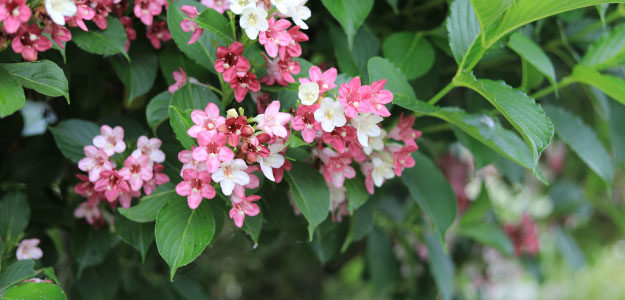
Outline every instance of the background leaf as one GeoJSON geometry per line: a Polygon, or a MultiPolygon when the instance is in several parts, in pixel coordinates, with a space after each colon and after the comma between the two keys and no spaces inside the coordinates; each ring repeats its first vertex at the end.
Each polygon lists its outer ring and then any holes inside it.
{"type": "Polygon", "coordinates": [[[384,88],[392,92],[394,96],[393,103],[406,108],[414,110],[417,105],[418,100],[417,99],[413,89],[399,69],[387,60],[380,57],[374,57],[369,60],[368,65],[369,77],[370,81],[377,81],[383,79],[387,80],[386,84],[384,88]]]}
{"type": "Polygon", "coordinates": [[[555,69],[550,59],[539,46],[526,36],[520,33],[516,33],[511,36],[507,46],[528,62],[534,67],[547,77],[552,86],[557,87],[555,82],[556,78],[555,69]]]}
{"type": "Polygon", "coordinates": [[[615,76],[602,74],[592,68],[581,65],[577,65],[573,70],[573,73],[568,77],[564,79],[573,80],[571,81],[587,84],[595,87],[622,104],[625,105],[625,80],[615,76]]]}
{"type": "Polygon", "coordinates": [[[82,271],[86,268],[97,265],[103,262],[111,248],[112,239],[113,235],[109,233],[107,228],[93,229],[85,225],[81,226],[76,226],[72,232],[71,241],[71,252],[78,265],[78,278],[82,273],[82,271]]]}
{"type": "Polygon", "coordinates": [[[425,241],[427,248],[430,262],[429,267],[430,272],[444,300],[449,300],[453,298],[454,292],[454,281],[455,274],[453,261],[440,245],[432,233],[425,234],[425,241]]]}
{"type": "Polygon", "coordinates": [[[146,254],[155,237],[154,227],[154,223],[136,223],[129,220],[122,215],[116,214],[115,217],[115,227],[121,239],[141,253],[142,261],[145,261],[146,254]]]}
{"type": "Polygon", "coordinates": [[[118,76],[125,86],[129,104],[130,105],[133,101],[137,97],[147,93],[153,85],[156,78],[157,70],[157,57],[153,50],[148,45],[136,43],[131,49],[129,53],[131,61],[124,60],[118,57],[114,57],[111,61],[114,68],[118,76]]]}
{"type": "Polygon", "coordinates": [[[471,0],[476,15],[482,28],[482,32],[487,32],[493,29],[498,22],[500,18],[508,8],[513,5],[515,0],[471,0]]]}
{"type": "Polygon", "coordinates": [[[127,38],[125,29],[118,19],[111,16],[112,17],[107,18],[108,25],[105,30],[93,29],[93,27],[90,31],[86,32],[78,28],[74,28],[71,30],[72,34],[72,42],[85,51],[91,53],[101,55],[112,55],[121,53],[126,59],[130,60],[125,48],[127,38]]]}
{"type": "Polygon", "coordinates": [[[0,235],[5,241],[16,242],[15,239],[25,230],[30,218],[30,208],[25,194],[20,192],[11,192],[4,195],[0,200],[0,235]]]}
{"type": "Polygon", "coordinates": [[[293,162],[291,171],[286,172],[286,179],[290,187],[290,191],[297,206],[307,220],[309,224],[308,228],[310,241],[312,239],[315,228],[325,220],[329,212],[330,204],[330,193],[322,176],[318,171],[307,164],[299,162],[293,162]]]}
{"type": "Polygon", "coordinates": [[[352,47],[354,37],[359,28],[364,22],[372,8],[374,1],[372,0],[322,0],[323,4],[337,21],[342,25],[347,37],[350,50],[352,47]]]}
{"type": "Polygon", "coordinates": [[[80,159],[85,158],[83,148],[88,145],[91,145],[93,138],[100,133],[99,126],[92,122],[75,119],[61,121],[58,125],[49,128],[53,136],[57,146],[65,157],[75,163],[77,163],[80,159]]]}
{"type": "Polygon", "coordinates": [[[410,80],[417,78],[428,72],[434,64],[435,53],[433,47],[423,35],[419,33],[407,32],[396,32],[384,39],[383,48],[384,57],[398,67],[409,81],[410,80]]]}
{"type": "Polygon", "coordinates": [[[151,99],[146,108],[146,117],[148,125],[152,128],[155,128],[163,122],[169,118],[169,114],[168,110],[172,96],[168,91],[163,91],[151,99]]]}
{"type": "Polygon", "coordinates": [[[398,278],[399,268],[397,260],[393,251],[393,245],[389,236],[387,233],[379,228],[374,228],[369,235],[367,239],[366,257],[368,266],[370,270],[372,282],[377,294],[381,294],[390,287],[393,283],[398,278]]]}
{"type": "Polygon", "coordinates": [[[40,61],[6,64],[0,65],[3,68],[12,75],[14,79],[20,83],[23,87],[32,89],[42,94],[53,97],[63,96],[69,104],[69,90],[67,80],[63,71],[59,66],[52,62],[47,60],[38,60],[40,61]]]}
{"type": "Polygon", "coordinates": [[[221,38],[229,43],[234,41],[232,35],[232,31],[230,27],[229,22],[222,14],[213,9],[204,9],[194,20],[200,27],[205,29],[217,35],[221,38]]]}
{"type": "Polygon", "coordinates": [[[589,47],[579,64],[594,68],[598,70],[602,70],[625,62],[625,25],[621,25],[616,27],[607,34],[603,36],[596,42],[589,47]]]}
{"type": "Polygon", "coordinates": [[[0,68],[0,118],[2,118],[12,114],[23,107],[25,102],[25,97],[23,89],[18,82],[14,79],[12,75],[2,68],[0,68]]]}
{"type": "Polygon", "coordinates": [[[35,261],[30,259],[22,260],[16,261],[9,265],[0,275],[0,292],[14,284],[18,283],[25,279],[27,279],[36,275],[33,269],[35,265],[35,261]]]}

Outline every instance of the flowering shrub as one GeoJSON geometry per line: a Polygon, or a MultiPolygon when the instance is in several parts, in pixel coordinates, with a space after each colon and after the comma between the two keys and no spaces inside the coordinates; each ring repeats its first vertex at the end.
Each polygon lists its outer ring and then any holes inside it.
{"type": "Polygon", "coordinates": [[[51,299],[80,298],[124,299],[133,297],[154,298],[317,298],[546,299],[529,273],[543,279],[560,266],[558,254],[576,271],[586,263],[584,251],[615,240],[613,231],[625,232],[623,164],[625,157],[624,121],[625,1],[583,0],[450,1],[296,0],[0,0],[0,127],[3,131],[0,185],[0,297],[20,300],[39,294],[51,299]],[[581,234],[590,228],[611,233],[590,238],[581,234]],[[508,287],[498,278],[509,278],[508,287]]]}

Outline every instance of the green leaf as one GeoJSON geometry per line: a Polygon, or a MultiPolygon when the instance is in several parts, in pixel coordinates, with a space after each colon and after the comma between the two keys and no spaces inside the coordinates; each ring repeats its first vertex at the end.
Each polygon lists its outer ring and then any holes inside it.
{"type": "MultiPolygon", "coordinates": [[[[507,9],[513,5],[515,0],[471,0],[474,8],[475,13],[480,24],[482,31],[486,33],[492,30],[498,22],[500,18],[504,13],[507,9]]],[[[484,35],[481,36],[484,38],[484,35]]]]}
{"type": "Polygon", "coordinates": [[[393,10],[394,13],[397,14],[399,13],[398,5],[398,1],[400,0],[386,0],[386,2],[390,5],[393,10]]]}
{"type": "Polygon", "coordinates": [[[197,42],[190,45],[187,44],[191,36],[191,32],[183,32],[180,26],[181,21],[186,17],[180,9],[181,6],[188,5],[194,6],[201,12],[207,8],[199,2],[188,0],[180,0],[171,3],[171,7],[167,11],[167,21],[169,30],[175,43],[180,50],[199,65],[216,74],[217,74],[214,68],[214,64],[216,60],[216,50],[218,46],[225,46],[230,45],[228,41],[223,39],[218,35],[209,31],[205,31],[197,42]]]}
{"type": "Polygon", "coordinates": [[[440,171],[429,158],[419,152],[414,152],[412,156],[415,160],[417,167],[405,169],[401,178],[414,200],[431,220],[437,233],[437,236],[443,244],[445,240],[445,233],[454,221],[457,211],[457,200],[453,190],[448,182],[440,171]]]}
{"type": "Polygon", "coordinates": [[[0,118],[10,115],[24,106],[25,102],[25,97],[23,89],[20,85],[14,78],[12,75],[2,68],[0,68],[0,118]]]}
{"type": "Polygon", "coordinates": [[[330,194],[322,175],[318,171],[307,164],[296,161],[292,163],[292,169],[286,173],[286,179],[290,187],[290,191],[297,206],[307,220],[309,224],[308,228],[310,241],[312,239],[315,228],[325,220],[329,212],[330,204],[330,194]]]}
{"type": "Polygon", "coordinates": [[[587,84],[595,87],[622,104],[625,105],[625,80],[616,76],[602,74],[593,68],[581,65],[577,65],[573,70],[572,74],[568,77],[566,79],[576,82],[587,84]]]}
{"type": "Polygon", "coordinates": [[[0,275],[0,294],[5,289],[11,286],[24,280],[32,277],[36,275],[35,271],[33,269],[35,265],[35,261],[28,259],[26,260],[22,260],[16,261],[9,265],[0,275]]]}
{"type": "Polygon", "coordinates": [[[47,60],[41,60],[34,62],[29,62],[6,64],[0,66],[12,75],[14,79],[18,81],[23,87],[31,89],[48,96],[55,97],[63,96],[69,104],[69,90],[67,80],[63,71],[59,66],[52,62],[47,60]]]}
{"type": "Polygon", "coordinates": [[[410,32],[399,32],[391,35],[386,38],[383,44],[383,50],[384,56],[401,70],[408,80],[416,79],[429,71],[434,63],[435,55],[434,48],[422,34],[410,32]]]}
{"type": "Polygon", "coordinates": [[[188,78],[192,77],[197,79],[201,82],[207,82],[209,73],[207,69],[197,64],[185,55],[173,44],[172,45],[166,46],[159,55],[159,63],[161,72],[168,85],[175,83],[172,72],[179,71],[179,67],[183,69],[187,75],[188,78]]]}
{"type": "Polygon", "coordinates": [[[373,6],[374,0],[322,0],[323,4],[337,21],[339,22],[347,35],[349,48],[352,48],[354,36],[369,14],[373,6]]]}
{"type": "Polygon", "coordinates": [[[367,239],[366,248],[366,258],[371,277],[372,282],[377,294],[379,295],[389,288],[394,281],[398,279],[399,271],[399,266],[393,250],[393,245],[389,236],[387,233],[376,227],[372,230],[367,239]]]}
{"type": "Polygon", "coordinates": [[[450,48],[457,63],[461,64],[465,55],[471,46],[477,39],[480,33],[480,25],[470,0],[455,0],[451,4],[449,17],[447,19],[447,28],[450,48]]]}
{"type": "Polygon", "coordinates": [[[115,227],[122,240],[137,250],[141,255],[143,261],[145,261],[145,256],[155,238],[154,229],[154,223],[136,223],[129,220],[122,215],[116,214],[114,219],[115,221],[115,227]]]}
{"type": "Polygon", "coordinates": [[[66,296],[62,289],[58,286],[54,284],[46,282],[34,283],[36,282],[26,282],[16,286],[12,287],[6,290],[3,295],[3,299],[10,300],[35,299],[58,300],[65,300],[66,296]]]}
{"type": "Polygon", "coordinates": [[[12,239],[16,239],[26,228],[28,224],[30,216],[30,208],[25,194],[21,192],[11,192],[4,195],[0,200],[0,238],[6,241],[16,242],[12,239]]]}
{"type": "Polygon", "coordinates": [[[263,215],[262,211],[257,215],[252,217],[248,216],[246,217],[241,229],[247,233],[248,235],[256,245],[259,243],[259,239],[261,232],[263,224],[263,215]]]}
{"type": "Polygon", "coordinates": [[[194,124],[190,118],[190,114],[192,110],[181,111],[177,108],[170,105],[169,110],[170,121],[170,125],[176,137],[180,143],[185,149],[189,150],[196,144],[191,137],[187,133],[188,129],[194,124]]]}
{"type": "Polygon", "coordinates": [[[625,118],[622,117],[625,116],[625,106],[619,104],[615,102],[610,102],[609,123],[612,148],[616,162],[621,163],[625,162],[625,135],[622,133],[625,132],[625,118]]]}
{"type": "Polygon", "coordinates": [[[198,18],[193,19],[200,27],[205,29],[217,35],[221,38],[229,43],[235,41],[233,40],[232,31],[229,22],[222,14],[213,9],[205,9],[196,17],[198,18]]]}
{"type": "Polygon", "coordinates": [[[553,135],[553,125],[540,106],[535,101],[520,90],[514,89],[503,82],[497,81],[477,79],[472,75],[466,73],[462,73],[454,78],[454,83],[458,86],[463,86],[471,89],[479,93],[491,103],[520,133],[532,151],[534,170],[536,167],[541,153],[549,144],[553,135]]]}
{"type": "Polygon", "coordinates": [[[498,224],[484,222],[467,225],[463,225],[457,232],[458,235],[465,236],[485,245],[493,247],[507,255],[512,255],[514,250],[513,246],[507,235],[502,230],[498,224]]]}
{"type": "Polygon", "coordinates": [[[144,196],[137,205],[127,208],[118,208],[118,211],[124,216],[130,220],[142,223],[155,221],[159,211],[171,196],[175,195],[174,185],[169,182],[159,186],[149,195],[144,196]]]}
{"type": "Polygon", "coordinates": [[[345,252],[348,248],[350,244],[354,241],[360,240],[371,232],[373,225],[373,214],[377,206],[378,201],[374,198],[366,202],[352,213],[350,220],[350,227],[344,242],[341,248],[341,252],[345,252]]]}
{"type": "Polygon", "coordinates": [[[607,10],[609,6],[609,4],[599,4],[601,5],[596,5],[595,8],[596,8],[599,15],[604,28],[606,28],[607,23],[605,18],[607,10]]]}
{"type": "Polygon", "coordinates": [[[192,138],[187,133],[187,131],[193,124],[189,114],[196,109],[204,110],[209,102],[212,102],[220,106],[219,99],[206,87],[194,84],[188,83],[173,94],[169,107],[170,124],[177,138],[186,149],[190,149],[193,144],[192,138]]]}
{"type": "Polygon", "coordinates": [[[87,32],[77,28],[72,28],[72,40],[78,47],[87,52],[100,55],[112,55],[120,53],[129,60],[130,60],[125,48],[127,38],[125,29],[118,19],[110,16],[107,20],[108,24],[107,28],[103,31],[96,29],[92,29],[87,32]]]}
{"type": "Polygon", "coordinates": [[[137,97],[147,93],[153,85],[157,74],[157,57],[153,50],[146,45],[142,44],[135,44],[129,52],[131,61],[124,60],[119,57],[113,57],[111,62],[119,78],[124,84],[130,105],[133,101],[137,97]]]}
{"type": "Polygon", "coordinates": [[[317,229],[314,234],[314,239],[310,243],[311,248],[318,258],[321,263],[325,264],[331,261],[339,252],[340,242],[344,235],[343,227],[339,225],[342,225],[327,218],[317,229]]]}
{"type": "Polygon", "coordinates": [[[401,71],[394,65],[384,58],[378,57],[372,57],[368,63],[369,81],[377,81],[383,79],[387,80],[385,88],[393,93],[394,96],[393,103],[408,109],[416,110],[419,104],[413,89],[410,85],[401,71]]]}
{"type": "Polygon", "coordinates": [[[76,226],[72,232],[71,243],[71,247],[72,255],[78,264],[78,278],[82,273],[82,271],[86,268],[97,265],[104,261],[110,249],[111,249],[112,237],[107,228],[98,229],[94,229],[85,225],[76,226]]]}
{"type": "MultiPolygon", "coordinates": [[[[107,300],[114,299],[120,284],[121,278],[127,278],[126,272],[121,272],[120,267],[118,262],[119,258],[117,255],[110,255],[104,262],[91,268],[86,269],[82,275],[74,285],[82,299],[97,300],[107,300]]],[[[125,282],[129,284],[133,282],[125,282]]]]}
{"type": "Polygon", "coordinates": [[[579,64],[601,70],[616,66],[625,62],[625,25],[621,25],[608,32],[610,33],[603,36],[596,42],[589,47],[586,53],[579,64]]]}
{"type": "Polygon", "coordinates": [[[509,39],[508,46],[521,57],[538,70],[547,78],[554,88],[556,88],[556,78],[555,69],[550,59],[540,47],[530,39],[521,33],[515,33],[509,39]]]}
{"type": "Polygon", "coordinates": [[[554,226],[556,244],[557,244],[560,251],[565,260],[574,271],[578,270],[586,264],[584,254],[577,243],[574,238],[558,225],[554,226]]]}
{"type": "Polygon", "coordinates": [[[215,221],[212,209],[205,199],[197,209],[192,210],[188,207],[186,199],[178,195],[172,195],[165,206],[159,212],[156,221],[155,234],[159,253],[165,261],[170,267],[170,280],[172,280],[175,273],[178,268],[192,262],[206,247],[212,239],[215,233],[215,221]]]}
{"type": "Polygon", "coordinates": [[[169,118],[169,114],[168,110],[172,96],[168,91],[163,91],[151,99],[146,108],[146,117],[148,125],[153,129],[169,118]]]}
{"type": "Polygon", "coordinates": [[[553,121],[556,132],[561,139],[570,146],[573,151],[596,173],[607,183],[611,184],[614,171],[608,153],[593,130],[588,126],[578,117],[562,109],[555,106],[545,106],[545,110],[553,121]]]}
{"type": "Polygon", "coordinates": [[[75,119],[63,120],[57,125],[49,128],[53,136],[57,146],[63,155],[74,163],[78,163],[80,159],[84,158],[84,153],[83,148],[88,145],[91,145],[94,137],[99,134],[99,126],[92,122],[75,119]]]}
{"type": "MultiPolygon", "coordinates": [[[[330,38],[333,45],[335,56],[339,65],[340,71],[351,76],[362,76],[362,80],[366,82],[367,78],[367,64],[369,59],[379,53],[380,43],[376,36],[365,26],[360,28],[354,38],[354,45],[350,51],[345,34],[336,26],[330,24],[330,38]]],[[[308,67],[305,70],[306,77],[308,77],[308,67]]]]}
{"type": "Polygon", "coordinates": [[[430,272],[437,286],[439,291],[442,295],[442,300],[452,300],[454,293],[455,274],[453,261],[440,245],[432,233],[427,233],[425,236],[425,241],[428,251],[430,264],[429,265],[430,272]]]}
{"type": "Polygon", "coordinates": [[[365,179],[359,173],[355,178],[351,179],[347,179],[344,184],[346,191],[346,198],[348,201],[348,211],[352,214],[358,208],[362,205],[369,199],[370,195],[366,189],[366,187],[364,183],[365,179]]]}

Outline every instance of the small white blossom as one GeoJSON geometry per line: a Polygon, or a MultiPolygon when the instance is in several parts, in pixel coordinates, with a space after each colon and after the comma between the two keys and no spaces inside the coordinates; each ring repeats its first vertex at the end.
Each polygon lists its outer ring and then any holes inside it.
{"type": "Polygon", "coordinates": [[[322,99],[320,108],[315,111],[314,114],[315,120],[321,123],[322,129],[326,132],[332,132],[335,127],[340,127],[346,125],[346,120],[343,106],[339,102],[335,101],[331,98],[325,97],[327,98],[322,99]]]}
{"type": "Polygon", "coordinates": [[[357,135],[359,143],[364,147],[368,147],[369,143],[369,137],[375,137],[380,135],[380,127],[376,124],[384,120],[380,116],[368,113],[369,114],[360,114],[352,119],[352,124],[357,130],[357,135]]]}
{"type": "Polygon", "coordinates": [[[247,8],[252,8],[256,7],[257,0],[230,0],[230,10],[234,13],[238,15],[238,14],[242,14],[243,10],[247,8]]]}
{"type": "Polygon", "coordinates": [[[371,175],[374,182],[375,186],[381,187],[385,180],[385,179],[389,179],[394,178],[395,174],[393,170],[392,157],[390,162],[386,161],[389,159],[384,159],[380,156],[375,155],[372,159],[373,170],[371,175]]]}
{"type": "Polygon", "coordinates": [[[268,29],[267,12],[263,8],[259,7],[254,7],[252,8],[245,8],[242,13],[240,20],[240,25],[245,31],[245,32],[250,39],[255,40],[260,32],[264,32],[268,29]]]}
{"type": "Polygon", "coordinates": [[[235,185],[247,185],[250,181],[249,175],[245,171],[247,168],[246,162],[241,159],[234,159],[234,160],[223,162],[222,163],[219,168],[216,172],[212,174],[212,179],[216,182],[220,183],[221,188],[224,195],[228,196],[232,194],[235,185]]]}
{"type": "Polygon", "coordinates": [[[380,129],[380,133],[377,137],[370,137],[368,146],[363,149],[366,154],[370,155],[374,150],[379,151],[383,150],[385,145],[384,142],[384,137],[385,139],[387,133],[384,129],[380,129]]]}
{"type": "Polygon", "coordinates": [[[286,15],[289,11],[289,9],[294,8],[299,5],[300,0],[271,0],[271,2],[276,8],[279,12],[286,15]]]}
{"type": "Polygon", "coordinates": [[[47,13],[50,17],[54,23],[62,26],[65,25],[65,17],[71,17],[75,15],[77,11],[77,8],[74,2],[70,0],[45,0],[45,8],[47,13]]]}
{"type": "Polygon", "coordinates": [[[319,85],[315,82],[307,82],[309,83],[304,83],[299,86],[298,96],[301,101],[303,105],[311,105],[315,103],[318,99],[319,95],[319,85]]]}
{"type": "Polygon", "coordinates": [[[26,239],[21,241],[19,245],[17,250],[16,255],[17,260],[34,259],[40,259],[43,254],[41,249],[37,247],[40,242],[41,241],[35,238],[33,239],[26,239]]]}
{"type": "Polygon", "coordinates": [[[305,5],[307,1],[308,0],[300,0],[300,4],[292,8],[289,8],[288,12],[286,15],[292,18],[292,19],[296,25],[305,30],[309,28],[307,24],[303,22],[311,17],[311,13],[310,9],[306,6],[305,5]]]}
{"type": "Polygon", "coordinates": [[[259,155],[257,160],[263,173],[267,179],[276,182],[273,174],[273,169],[282,167],[285,161],[284,157],[280,153],[284,145],[283,143],[276,143],[269,145],[270,154],[266,157],[260,156],[259,155]]]}

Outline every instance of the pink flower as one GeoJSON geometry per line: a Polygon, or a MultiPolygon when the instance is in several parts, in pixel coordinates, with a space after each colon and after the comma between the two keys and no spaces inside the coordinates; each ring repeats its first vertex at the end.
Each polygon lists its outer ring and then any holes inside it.
{"type": "Polygon", "coordinates": [[[58,25],[53,22],[47,22],[43,32],[49,34],[56,44],[62,49],[65,47],[64,42],[70,41],[72,37],[71,32],[66,27],[58,25]]]}
{"type": "MultiPolygon", "coordinates": [[[[271,95],[270,93],[260,91],[262,92],[253,92],[250,94],[252,99],[256,104],[257,112],[260,113],[264,113],[265,110],[272,100],[271,95]]],[[[261,78],[261,82],[262,84],[262,80],[261,78]]]]}
{"type": "Polygon", "coordinates": [[[255,118],[258,123],[258,127],[270,136],[286,137],[288,133],[285,125],[289,123],[291,116],[290,114],[286,113],[279,112],[280,106],[280,101],[273,101],[267,108],[264,114],[260,114],[255,118]]]}
{"type": "Polygon", "coordinates": [[[383,79],[376,82],[372,82],[371,86],[362,86],[360,93],[363,99],[368,99],[368,112],[373,113],[379,116],[386,117],[390,116],[390,113],[384,104],[390,103],[393,99],[393,95],[390,91],[383,89],[383,88],[387,80],[383,79]]]}
{"type": "Polygon", "coordinates": [[[111,156],[117,153],[122,153],[126,149],[126,145],[123,140],[124,136],[124,131],[122,127],[118,126],[112,128],[107,125],[103,125],[100,129],[101,134],[93,138],[93,144],[97,147],[103,150],[107,155],[111,156]]]}
{"type": "Polygon", "coordinates": [[[357,140],[356,134],[356,130],[354,127],[346,125],[348,126],[337,127],[331,132],[323,132],[322,138],[324,143],[332,145],[332,146],[337,152],[342,153],[346,152],[346,144],[349,142],[353,142],[357,140]]]}
{"type": "Polygon", "coordinates": [[[154,163],[153,166],[153,174],[152,179],[145,182],[143,186],[143,189],[146,195],[150,195],[154,189],[158,186],[170,181],[169,177],[164,173],[161,171],[165,170],[163,165],[158,163],[154,163]]]}
{"type": "Polygon", "coordinates": [[[245,216],[255,216],[260,213],[260,209],[257,204],[252,203],[261,199],[261,197],[257,195],[253,195],[245,197],[240,197],[235,194],[234,193],[231,197],[233,206],[229,213],[230,217],[234,222],[237,227],[241,228],[244,222],[245,216]]]}
{"type": "Polygon", "coordinates": [[[409,116],[404,119],[403,112],[402,112],[398,123],[396,127],[389,132],[388,137],[392,138],[399,141],[403,141],[407,145],[416,145],[415,139],[419,138],[421,136],[421,132],[412,128],[414,124],[415,120],[414,116],[409,116]]]}
{"type": "Polygon", "coordinates": [[[152,25],[153,17],[161,14],[162,10],[163,3],[159,1],[151,0],[136,0],[133,12],[134,12],[135,16],[140,19],[142,23],[149,26],[152,25]]]}
{"type": "Polygon", "coordinates": [[[151,138],[149,139],[145,136],[140,136],[137,142],[137,149],[133,151],[132,156],[138,157],[141,156],[146,156],[152,161],[160,163],[165,160],[165,156],[164,152],[160,150],[162,142],[159,138],[151,138]]]}
{"type": "Polygon", "coordinates": [[[242,56],[244,49],[242,42],[234,42],[228,47],[219,46],[217,49],[217,60],[214,66],[217,72],[222,73],[225,82],[230,82],[237,77],[245,77],[250,68],[250,63],[246,58],[242,56]]]}
{"type": "Polygon", "coordinates": [[[234,159],[234,152],[226,146],[227,139],[226,135],[220,132],[212,131],[203,131],[199,133],[197,138],[199,146],[194,149],[192,153],[194,160],[205,162],[208,172],[212,173],[216,172],[222,162],[229,161],[234,159]]]}
{"type": "Polygon", "coordinates": [[[237,77],[230,81],[230,87],[234,89],[235,100],[238,102],[242,102],[245,96],[248,92],[248,90],[255,92],[260,91],[261,86],[257,79],[256,75],[248,71],[245,76],[241,77],[237,77]]]}
{"type": "Polygon", "coordinates": [[[289,45],[292,41],[291,37],[287,31],[287,28],[291,26],[291,24],[288,20],[284,19],[279,19],[277,22],[273,16],[268,21],[268,28],[266,31],[260,32],[258,40],[260,44],[264,46],[267,53],[270,57],[275,58],[278,54],[279,47],[285,47],[289,45]]]}
{"type": "MultiPolygon", "coordinates": [[[[279,52],[281,59],[288,55],[292,57],[299,57],[302,53],[302,49],[299,43],[300,42],[309,40],[308,36],[299,30],[300,28],[299,26],[295,26],[288,30],[288,34],[290,35],[291,39],[290,43],[285,47],[280,47],[279,52]]],[[[336,79],[336,74],[334,76],[336,79]]],[[[331,81],[334,82],[334,80],[331,81]]]]}
{"type": "Polygon", "coordinates": [[[4,29],[8,34],[12,34],[17,32],[20,27],[22,23],[27,23],[31,16],[31,11],[27,4],[26,5],[26,0],[2,0],[0,3],[0,20],[3,24],[4,29]]]}
{"type": "Polygon", "coordinates": [[[368,159],[368,155],[365,152],[362,146],[358,141],[357,138],[355,140],[347,142],[346,152],[348,152],[356,162],[361,163],[364,161],[368,159]]]}
{"type": "Polygon", "coordinates": [[[526,214],[523,214],[520,225],[505,225],[504,230],[513,242],[517,256],[521,256],[525,254],[533,256],[537,255],[539,250],[538,237],[538,226],[530,216],[526,214]]]}
{"type": "Polygon", "coordinates": [[[199,173],[193,170],[188,169],[183,172],[183,181],[177,184],[176,189],[177,194],[181,196],[186,196],[189,208],[196,209],[201,203],[203,198],[210,199],[214,198],[216,194],[215,189],[211,185],[211,177],[209,173],[205,171],[199,172],[199,173]]]}
{"type": "Polygon", "coordinates": [[[172,75],[175,81],[176,82],[168,87],[168,91],[173,94],[176,91],[181,88],[186,84],[187,80],[187,76],[183,69],[180,66],[178,71],[174,71],[173,70],[172,75]]]}
{"type": "Polygon", "coordinates": [[[179,161],[183,163],[183,165],[181,169],[180,176],[182,177],[184,171],[188,169],[198,172],[206,171],[207,170],[206,165],[204,162],[198,161],[193,159],[192,151],[186,150],[181,150],[183,151],[179,152],[178,157],[179,161]]]}
{"type": "Polygon", "coordinates": [[[198,134],[203,131],[216,131],[219,127],[225,123],[226,119],[220,115],[219,107],[213,103],[208,103],[204,111],[200,110],[195,110],[191,112],[191,118],[194,124],[187,132],[188,135],[192,137],[197,138],[198,134]]]}
{"type": "Polygon", "coordinates": [[[134,191],[140,190],[144,182],[151,180],[153,175],[152,172],[152,165],[149,157],[145,155],[134,156],[132,155],[127,157],[124,163],[124,167],[119,171],[119,175],[130,184],[130,188],[134,191]]]}
{"type": "Polygon", "coordinates": [[[103,199],[103,195],[99,192],[96,192],[94,188],[94,183],[90,181],[88,177],[82,174],[76,174],[76,176],[81,182],[77,184],[74,188],[75,193],[87,198],[88,202],[89,203],[94,205],[98,203],[103,199]]]}
{"type": "Polygon", "coordinates": [[[37,247],[40,242],[39,239],[34,238],[32,239],[25,239],[20,242],[18,248],[16,252],[16,256],[17,260],[34,259],[40,259],[43,254],[42,250],[38,247],[37,247]]]}
{"type": "Polygon", "coordinates": [[[84,217],[89,225],[94,225],[97,220],[101,218],[101,213],[97,205],[97,203],[93,204],[88,201],[84,201],[74,211],[74,217],[80,219],[84,217]]]}
{"type": "Polygon", "coordinates": [[[268,134],[264,133],[255,136],[254,135],[243,139],[243,143],[239,147],[237,154],[237,158],[245,159],[248,164],[252,164],[258,161],[258,155],[265,156],[269,155],[269,150],[264,144],[268,142],[271,138],[268,134]]]}
{"type": "MultiPolygon", "coordinates": [[[[89,30],[83,20],[92,20],[95,15],[95,10],[88,4],[86,0],[79,0],[75,2],[77,9],[76,14],[72,17],[66,17],[66,21],[69,27],[78,27],[85,31],[89,30]]],[[[120,18],[120,21],[126,26],[124,22],[124,18],[120,18]]],[[[127,30],[127,34],[130,40],[130,35],[128,35],[128,28],[127,30]]],[[[131,22],[129,16],[127,20],[131,22]]]]}
{"type": "Polygon", "coordinates": [[[322,73],[319,67],[313,65],[309,70],[309,79],[305,78],[300,78],[299,81],[301,83],[316,82],[319,87],[320,96],[321,95],[330,90],[336,87],[335,81],[337,76],[337,71],[335,68],[331,68],[322,73]]]}
{"type": "Polygon", "coordinates": [[[95,147],[91,145],[83,147],[85,158],[81,159],[78,164],[79,169],[89,173],[89,179],[91,182],[95,182],[100,179],[100,175],[102,171],[108,170],[112,170],[113,166],[104,150],[95,147]]]}
{"type": "Polygon", "coordinates": [[[155,49],[161,49],[161,41],[164,42],[171,41],[172,37],[167,26],[167,21],[158,21],[151,23],[153,24],[147,27],[146,35],[155,49]]]}
{"type": "Polygon", "coordinates": [[[202,0],[201,3],[206,6],[213,9],[222,14],[227,10],[229,9],[230,5],[230,4],[229,0],[202,0]]]}
{"type": "Polygon", "coordinates": [[[100,178],[95,184],[94,189],[99,192],[104,192],[106,198],[109,202],[113,202],[119,197],[122,192],[128,193],[130,192],[130,188],[128,184],[119,173],[113,170],[105,170],[100,173],[100,178]]]}
{"type": "Polygon", "coordinates": [[[407,145],[403,147],[396,145],[390,145],[389,148],[393,154],[393,167],[394,171],[397,176],[401,176],[403,168],[411,168],[416,164],[414,160],[410,154],[418,150],[418,146],[414,145],[407,145]]]}
{"type": "Polygon", "coordinates": [[[246,138],[252,136],[254,133],[254,129],[249,125],[246,116],[233,116],[226,119],[225,123],[218,127],[218,131],[228,135],[228,144],[232,147],[237,147],[239,143],[241,137],[246,138]]]}
{"type": "Polygon", "coordinates": [[[357,117],[359,112],[362,113],[366,113],[370,111],[370,105],[369,101],[362,96],[361,92],[364,86],[361,86],[361,81],[359,77],[354,77],[347,83],[340,86],[339,90],[338,99],[341,104],[345,108],[345,113],[348,117],[353,118],[357,117]]]}
{"type": "Polygon", "coordinates": [[[291,125],[294,130],[301,131],[303,140],[308,143],[312,143],[316,137],[318,131],[322,131],[321,126],[315,119],[314,116],[314,112],[319,108],[319,104],[315,104],[311,105],[299,105],[296,112],[296,116],[293,117],[291,125]]]}
{"type": "Polygon", "coordinates": [[[365,186],[369,194],[373,195],[374,193],[374,188],[375,188],[373,179],[372,174],[374,168],[372,163],[370,162],[366,162],[361,165],[361,171],[365,176],[365,186]]]}
{"type": "Polygon", "coordinates": [[[265,58],[267,65],[267,74],[259,82],[268,85],[272,85],[276,83],[286,87],[290,83],[296,82],[292,75],[293,74],[298,74],[301,70],[300,66],[298,62],[291,59],[291,57],[287,55],[285,59],[281,59],[277,58],[271,60],[263,53],[261,53],[265,58]]]}
{"type": "MultiPolygon", "coordinates": [[[[185,32],[192,32],[188,45],[190,45],[198,41],[203,33],[204,29],[199,27],[199,26],[196,22],[189,20],[185,19],[180,22],[181,29],[185,32]]],[[[180,8],[186,15],[189,18],[193,19],[197,17],[198,13],[197,9],[193,6],[185,5],[180,8]]]]}
{"type": "Polygon", "coordinates": [[[351,163],[351,159],[348,154],[344,155],[337,153],[328,148],[325,148],[322,150],[324,155],[320,156],[324,164],[322,168],[324,177],[327,183],[332,184],[336,187],[339,188],[343,187],[344,182],[346,178],[354,178],[356,174],[354,169],[349,165],[351,163]]]}
{"type": "Polygon", "coordinates": [[[126,51],[128,51],[130,47],[131,41],[134,41],[136,38],[136,32],[134,28],[132,28],[132,19],[128,16],[124,16],[119,19],[120,21],[124,27],[126,32],[127,38],[125,47],[126,51]]]}
{"type": "Polygon", "coordinates": [[[108,27],[108,23],[107,18],[111,11],[113,6],[113,0],[95,0],[91,2],[91,7],[93,7],[95,13],[93,19],[92,19],[99,29],[104,30],[108,27]]]}
{"type": "Polygon", "coordinates": [[[52,43],[49,39],[42,35],[42,29],[35,24],[31,24],[20,27],[12,41],[12,48],[15,53],[20,53],[25,60],[29,61],[33,61],[37,60],[37,53],[45,51],[52,47],[52,43]]]}

